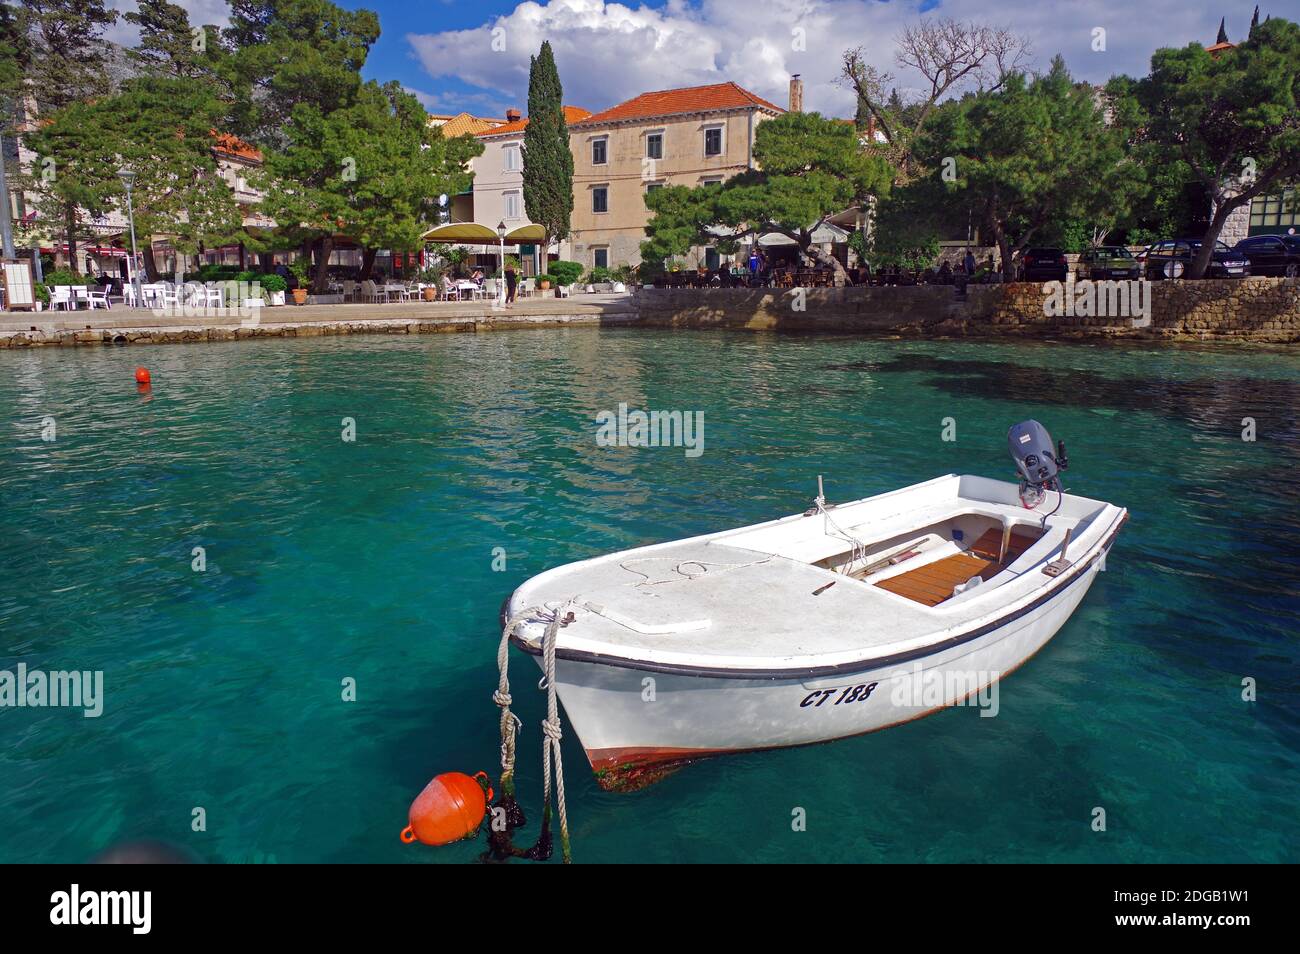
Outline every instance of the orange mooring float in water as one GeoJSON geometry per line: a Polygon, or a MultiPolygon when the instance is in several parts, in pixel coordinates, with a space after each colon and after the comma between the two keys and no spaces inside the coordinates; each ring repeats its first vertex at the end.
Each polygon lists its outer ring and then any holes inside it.
{"type": "Polygon", "coordinates": [[[417,840],[425,844],[439,846],[475,836],[486,813],[488,801],[494,796],[486,773],[479,771],[473,777],[457,772],[443,773],[432,779],[411,805],[408,816],[410,824],[400,833],[401,840],[408,844],[417,840]]]}
{"type": "Polygon", "coordinates": [[[137,367],[134,374],[135,380],[138,384],[147,385],[151,383],[151,375],[148,369],[144,367],[137,367]]]}

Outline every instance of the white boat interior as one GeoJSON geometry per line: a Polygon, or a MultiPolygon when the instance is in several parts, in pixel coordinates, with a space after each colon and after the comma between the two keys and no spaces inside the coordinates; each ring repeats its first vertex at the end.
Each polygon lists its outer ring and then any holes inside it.
{"type": "MultiPolygon", "coordinates": [[[[1034,602],[1099,556],[1126,515],[1123,508],[1077,495],[1052,493],[1033,511],[1022,506],[1015,484],[974,476],[949,475],[851,503],[831,505],[758,525],[639,548],[559,567],[529,580],[512,595],[507,612],[513,616],[530,607],[568,605],[575,618],[561,629],[557,644],[562,650],[667,665],[756,670],[839,665],[905,652],[1002,618],[1034,602]]],[[[540,647],[546,616],[540,612],[516,632],[531,650],[540,647]]]]}

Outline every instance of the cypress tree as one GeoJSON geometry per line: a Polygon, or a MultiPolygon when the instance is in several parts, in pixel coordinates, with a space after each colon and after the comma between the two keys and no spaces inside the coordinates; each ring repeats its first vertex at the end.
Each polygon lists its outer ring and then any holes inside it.
{"type": "Polygon", "coordinates": [[[1253,14],[1248,33],[1248,38],[1253,37],[1255,29],[1259,26],[1259,8],[1256,4],[1253,14]]]}
{"type": "Polygon", "coordinates": [[[523,193],[526,212],[530,221],[543,227],[545,231],[542,247],[543,259],[551,242],[567,238],[573,206],[572,180],[574,167],[563,109],[561,84],[549,42],[543,42],[539,53],[531,58],[528,101],[528,121],[523,142],[523,193]]]}

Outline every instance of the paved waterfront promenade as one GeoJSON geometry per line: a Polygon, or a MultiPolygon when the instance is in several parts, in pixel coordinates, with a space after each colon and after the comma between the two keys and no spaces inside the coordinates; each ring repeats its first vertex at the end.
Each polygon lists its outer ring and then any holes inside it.
{"type": "Polygon", "coordinates": [[[631,295],[590,295],[565,298],[525,298],[509,309],[495,308],[489,301],[264,306],[247,315],[235,311],[203,313],[198,309],[176,312],[123,308],[68,311],[0,312],[0,347],[177,342],[275,336],[307,336],[365,333],[430,333],[505,329],[513,327],[627,323],[637,318],[631,295]]]}

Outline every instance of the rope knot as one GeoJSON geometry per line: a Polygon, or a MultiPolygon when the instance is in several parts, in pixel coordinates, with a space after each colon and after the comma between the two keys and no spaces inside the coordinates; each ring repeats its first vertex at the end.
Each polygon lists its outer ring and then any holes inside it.
{"type": "Polygon", "coordinates": [[[558,717],[554,720],[548,719],[542,720],[541,725],[543,734],[549,739],[557,743],[562,739],[562,730],[558,717]]]}
{"type": "Polygon", "coordinates": [[[512,697],[510,693],[499,689],[494,692],[492,697],[495,704],[501,707],[509,707],[512,703],[512,697]]]}

